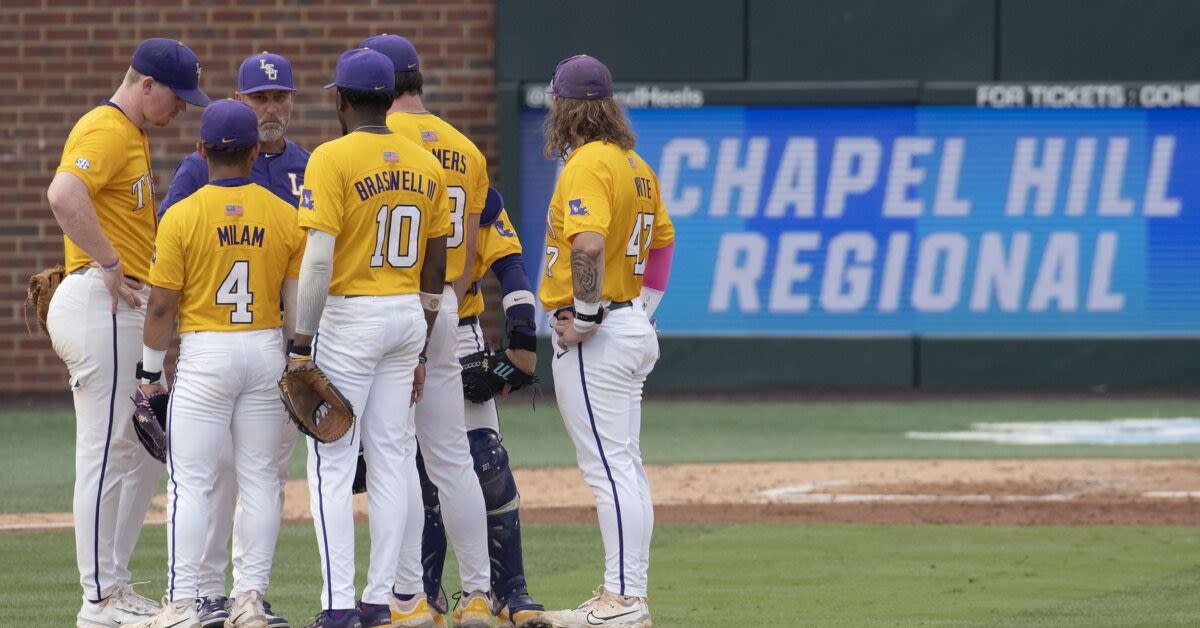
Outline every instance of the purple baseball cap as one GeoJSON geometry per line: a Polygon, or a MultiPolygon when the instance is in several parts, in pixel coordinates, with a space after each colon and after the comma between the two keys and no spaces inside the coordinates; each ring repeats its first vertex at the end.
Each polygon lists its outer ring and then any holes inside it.
{"type": "Polygon", "coordinates": [[[403,36],[386,34],[370,37],[362,41],[358,46],[378,51],[383,54],[391,60],[395,72],[401,72],[420,71],[419,58],[416,50],[412,43],[403,36]]]}
{"type": "Polygon", "coordinates": [[[129,65],[139,73],[153,78],[169,88],[180,98],[192,105],[204,107],[212,101],[197,85],[202,70],[197,55],[190,49],[178,41],[160,38],[152,38],[144,41],[137,47],[129,65]]]}
{"type": "Polygon", "coordinates": [[[231,99],[223,99],[214,102],[206,108],[202,115],[200,129],[201,140],[207,145],[218,148],[245,148],[257,144],[259,136],[257,115],[247,104],[231,99]]]}
{"type": "Polygon", "coordinates": [[[566,58],[558,64],[547,92],[561,98],[591,100],[605,99],[613,96],[612,77],[607,67],[595,57],[582,54],[566,58]]]}
{"type": "Polygon", "coordinates": [[[238,91],[245,94],[268,90],[295,91],[292,73],[291,63],[283,56],[264,51],[246,59],[240,66],[238,81],[238,91]]]}
{"type": "Polygon", "coordinates": [[[386,90],[390,92],[394,90],[395,78],[392,62],[382,53],[366,48],[358,48],[343,53],[336,64],[334,81],[325,85],[325,89],[339,87],[362,92],[370,92],[386,90]]]}

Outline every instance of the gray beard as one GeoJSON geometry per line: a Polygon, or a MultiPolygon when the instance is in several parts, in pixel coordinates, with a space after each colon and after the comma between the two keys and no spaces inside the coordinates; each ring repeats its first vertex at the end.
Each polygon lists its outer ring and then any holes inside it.
{"type": "Polygon", "coordinates": [[[269,143],[277,141],[283,137],[287,128],[287,123],[284,122],[280,124],[279,128],[271,130],[264,130],[261,126],[259,129],[259,141],[263,143],[269,143]]]}

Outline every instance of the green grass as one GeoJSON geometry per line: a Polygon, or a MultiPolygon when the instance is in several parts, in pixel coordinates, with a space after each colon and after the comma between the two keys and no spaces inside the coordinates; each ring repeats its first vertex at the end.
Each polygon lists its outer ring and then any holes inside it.
{"type": "MultiPolygon", "coordinates": [[[[960,401],[736,403],[698,402],[651,402],[644,407],[642,446],[648,463],[905,458],[1094,457],[1200,457],[1200,444],[1141,446],[1022,446],[906,440],[904,432],[959,430],[974,422],[1196,416],[1200,409],[1200,401],[1137,399],[960,401]]],[[[0,443],[0,469],[7,485],[0,497],[0,512],[70,511],[73,481],[74,417],[67,412],[5,413],[3,417],[9,436],[0,443]]],[[[515,467],[575,466],[574,451],[554,403],[540,403],[535,411],[524,403],[505,403],[501,410],[505,443],[515,467]]],[[[301,444],[292,463],[292,477],[304,477],[304,448],[301,444]]]]}
{"type": "MultiPolygon", "coordinates": [[[[1189,528],[1006,528],[1000,527],[727,525],[723,526],[659,526],[655,532],[649,599],[657,627],[797,626],[1182,626],[1200,623],[1200,599],[1195,590],[1200,577],[1200,530],[1189,528]]],[[[5,626],[70,626],[79,601],[70,531],[5,533],[0,544],[0,586],[5,602],[5,626]]],[[[599,533],[593,526],[526,526],[526,560],[532,592],[551,608],[571,607],[587,597],[602,575],[599,533]]],[[[269,600],[295,624],[317,610],[320,578],[313,528],[307,524],[288,524],[283,527],[269,600]]],[[[152,597],[165,587],[165,528],[148,528],[133,562],[135,575],[153,580],[139,589],[152,597]]],[[[365,526],[359,526],[360,578],[365,565],[365,526]]]]}

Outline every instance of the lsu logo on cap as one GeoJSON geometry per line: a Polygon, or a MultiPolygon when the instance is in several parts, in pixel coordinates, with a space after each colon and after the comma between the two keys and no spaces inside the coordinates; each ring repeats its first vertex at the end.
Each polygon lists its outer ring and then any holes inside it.
{"type": "Polygon", "coordinates": [[[306,188],[302,190],[299,207],[311,210],[315,210],[311,189],[306,188]]]}
{"type": "Polygon", "coordinates": [[[386,162],[399,162],[399,156],[397,152],[391,151],[383,151],[383,160],[386,162]]]}
{"type": "Polygon", "coordinates": [[[276,80],[278,72],[273,63],[267,63],[266,59],[262,58],[260,61],[260,69],[262,70],[269,80],[276,80]]]}
{"type": "Polygon", "coordinates": [[[582,205],[582,199],[572,199],[568,201],[569,209],[569,215],[578,216],[586,216],[590,215],[587,208],[582,205]]]}
{"type": "Polygon", "coordinates": [[[225,207],[225,212],[226,216],[232,216],[241,217],[244,213],[244,209],[242,205],[238,204],[226,204],[225,207]]]}

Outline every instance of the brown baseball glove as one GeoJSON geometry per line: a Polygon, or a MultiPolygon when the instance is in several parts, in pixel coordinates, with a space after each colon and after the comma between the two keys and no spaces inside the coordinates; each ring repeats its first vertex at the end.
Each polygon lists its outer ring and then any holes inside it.
{"type": "Polygon", "coordinates": [[[27,330],[32,335],[32,330],[29,324],[29,310],[31,306],[36,312],[38,326],[42,332],[48,335],[47,325],[46,321],[51,300],[55,291],[65,276],[65,269],[63,265],[58,265],[32,275],[29,280],[25,305],[25,319],[27,330]]]}
{"type": "Polygon", "coordinates": [[[354,424],[355,415],[350,403],[316,365],[311,368],[285,371],[279,383],[280,395],[291,419],[301,432],[323,443],[336,441],[346,434],[354,424]]]}

